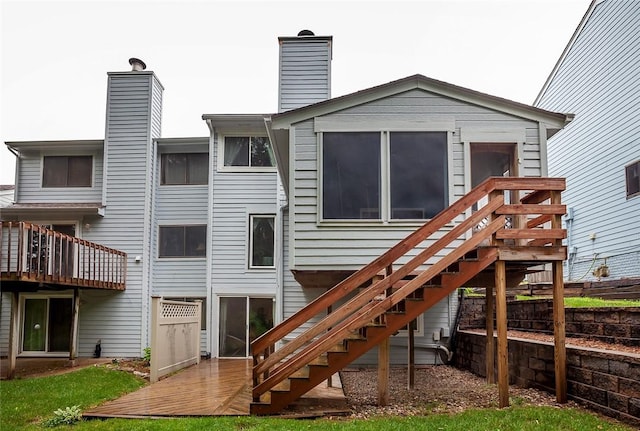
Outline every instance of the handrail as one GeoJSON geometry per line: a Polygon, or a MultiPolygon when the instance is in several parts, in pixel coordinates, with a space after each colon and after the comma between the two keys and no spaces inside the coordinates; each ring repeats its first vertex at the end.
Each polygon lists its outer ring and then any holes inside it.
{"type": "Polygon", "coordinates": [[[123,290],[126,284],[126,275],[127,253],[27,222],[10,222],[0,221],[0,272],[4,280],[16,280],[59,284],[72,286],[105,288],[123,290]]]}
{"type": "Polygon", "coordinates": [[[549,233],[549,243],[556,243],[564,234],[561,229],[539,229],[542,224],[558,217],[565,212],[566,207],[551,199],[551,205],[537,205],[565,188],[565,180],[561,178],[492,177],[486,180],[379,257],[310,303],[252,343],[254,386],[253,394],[255,399],[325,351],[338,341],[347,337],[349,331],[357,330],[369,321],[385,312],[470,250],[491,237],[491,244],[497,244],[507,237],[516,241],[527,238],[534,239],[525,245],[542,244],[543,231],[549,233]],[[387,272],[387,276],[371,285],[297,337],[277,350],[275,344],[307,321],[330,307],[387,269],[398,259],[463,214],[485,197],[489,197],[489,202],[478,211],[456,223],[454,228],[394,271],[387,272]],[[443,250],[445,246],[458,239],[484,220],[491,220],[485,228],[474,232],[472,236],[392,294],[389,289],[400,280],[443,250]],[[504,191],[523,191],[533,191],[519,203],[508,205],[504,203],[504,191]],[[505,230],[505,215],[515,216],[513,233],[505,230]],[[533,213],[541,215],[521,226],[520,221],[533,213]],[[391,294],[381,301],[371,301],[385,290],[391,294]]]}
{"type": "MultiPolygon", "coordinates": [[[[484,218],[488,216],[503,203],[503,198],[494,200],[477,212],[458,225],[444,236],[418,254],[402,266],[383,279],[376,282],[353,298],[341,307],[356,310],[363,306],[397,282],[401,280],[433,256],[445,246],[449,244],[451,240],[458,237],[467,230],[477,224],[484,218]]],[[[318,323],[271,355],[255,367],[255,372],[259,373],[280,361],[319,334],[336,324],[342,317],[337,313],[331,313],[318,323]]]]}

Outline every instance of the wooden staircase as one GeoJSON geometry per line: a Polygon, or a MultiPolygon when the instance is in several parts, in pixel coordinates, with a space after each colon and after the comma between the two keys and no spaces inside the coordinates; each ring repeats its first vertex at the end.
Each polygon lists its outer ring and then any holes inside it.
{"type": "Polygon", "coordinates": [[[509,261],[522,276],[528,267],[550,261],[564,260],[567,252],[560,242],[566,233],[560,226],[560,218],[566,209],[560,202],[560,193],[565,187],[564,179],[548,178],[510,178],[496,177],[488,179],[372,262],[331,289],[252,343],[252,352],[254,361],[252,414],[264,415],[276,413],[372,348],[385,340],[451,293],[485,273],[499,260],[509,261]],[[512,200],[523,190],[528,193],[515,204],[505,204],[505,195],[512,200]],[[470,209],[480,202],[486,202],[477,212],[470,209]],[[395,263],[401,258],[407,262],[401,265],[395,263]],[[285,338],[293,338],[285,344],[285,338]],[[310,329],[300,330],[303,325],[310,329]]]}

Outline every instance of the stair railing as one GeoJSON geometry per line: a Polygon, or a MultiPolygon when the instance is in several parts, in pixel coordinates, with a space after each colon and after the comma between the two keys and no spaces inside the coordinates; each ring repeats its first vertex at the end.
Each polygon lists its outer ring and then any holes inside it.
{"type": "MultiPolygon", "coordinates": [[[[492,245],[505,238],[531,237],[531,232],[524,233],[518,228],[518,234],[497,236],[496,232],[505,230],[505,214],[515,214],[521,217],[526,213],[543,214],[535,223],[527,223],[527,228],[539,226],[544,215],[563,210],[555,207],[551,210],[541,210],[539,205],[504,205],[504,193],[508,190],[542,190],[537,203],[549,197],[548,190],[564,190],[564,179],[532,178],[510,178],[497,177],[489,178],[378,258],[331,289],[252,343],[254,388],[253,395],[255,402],[264,393],[330,348],[394,306],[468,252],[490,239],[492,245]],[[406,263],[362,291],[335,311],[279,349],[275,350],[276,343],[306,322],[368,282],[377,274],[393,265],[395,261],[437,232],[463,213],[467,214],[471,207],[485,197],[489,197],[488,204],[466,218],[441,238],[420,252],[406,263]],[[397,282],[440,253],[453,242],[461,238],[463,242],[412,280],[392,293],[391,288],[397,282]],[[484,229],[477,231],[465,241],[469,234],[484,219],[492,220],[484,229]],[[387,290],[392,294],[380,301],[372,301],[373,298],[387,290]]],[[[545,235],[532,235],[539,240],[545,235]]]]}

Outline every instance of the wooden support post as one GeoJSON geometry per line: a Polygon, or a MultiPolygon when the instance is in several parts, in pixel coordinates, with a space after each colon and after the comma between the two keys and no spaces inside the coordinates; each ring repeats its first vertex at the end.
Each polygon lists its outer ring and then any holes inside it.
{"type": "Polygon", "coordinates": [[[78,288],[75,288],[74,290],[72,315],[70,340],[69,353],[70,351],[69,360],[71,361],[71,365],[75,367],[75,361],[78,355],[77,352],[78,327],[79,313],[80,301],[78,288]]]}
{"type": "Polygon", "coordinates": [[[414,389],[415,383],[415,337],[413,325],[415,321],[413,321],[408,324],[408,364],[407,375],[408,379],[407,384],[407,388],[410,390],[414,389]]]}
{"type": "Polygon", "coordinates": [[[17,352],[18,354],[19,327],[18,314],[19,300],[19,292],[12,292],[11,297],[10,331],[9,338],[9,344],[8,359],[9,361],[7,379],[13,379],[15,375],[17,352]]]}
{"type": "MultiPolygon", "coordinates": [[[[327,387],[329,388],[333,387],[332,378],[334,376],[330,376],[327,380],[327,387]]],[[[327,316],[331,314],[332,312],[332,305],[329,305],[327,308],[327,316]]],[[[327,329],[330,330],[331,328],[327,329]]]]}
{"type": "Polygon", "coordinates": [[[508,364],[508,350],[507,327],[506,298],[506,265],[505,261],[499,260],[495,262],[496,305],[496,318],[498,339],[497,344],[498,353],[497,358],[498,386],[499,390],[499,408],[509,407],[509,387],[508,364]]]}
{"type": "Polygon", "coordinates": [[[486,289],[486,313],[486,378],[488,384],[495,384],[495,352],[494,329],[494,323],[493,319],[494,313],[494,306],[493,287],[489,286],[486,289]]]}
{"type": "Polygon", "coordinates": [[[386,406],[389,402],[389,371],[390,349],[390,341],[388,337],[378,345],[378,406],[386,406]]]}
{"type": "Polygon", "coordinates": [[[567,386],[566,363],[565,334],[565,321],[563,271],[563,261],[554,261],[552,265],[553,281],[553,308],[554,330],[554,352],[555,374],[556,399],[558,403],[567,403],[567,386]]]}

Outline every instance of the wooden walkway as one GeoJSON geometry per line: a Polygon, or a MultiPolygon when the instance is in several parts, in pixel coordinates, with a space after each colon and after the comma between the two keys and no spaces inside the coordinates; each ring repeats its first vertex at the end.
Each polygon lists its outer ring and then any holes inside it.
{"type": "MultiPolygon", "coordinates": [[[[249,415],[249,405],[251,401],[251,360],[233,359],[209,359],[188,368],[155,383],[146,386],[136,391],[87,411],[82,416],[89,418],[133,418],[183,416],[234,416],[249,415]]],[[[299,409],[294,407],[289,413],[293,416],[319,415],[348,410],[343,391],[339,384],[327,389],[326,383],[312,390],[305,399],[302,399],[299,409]]]]}

